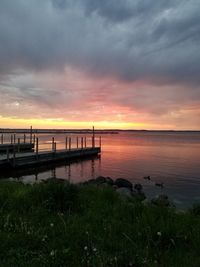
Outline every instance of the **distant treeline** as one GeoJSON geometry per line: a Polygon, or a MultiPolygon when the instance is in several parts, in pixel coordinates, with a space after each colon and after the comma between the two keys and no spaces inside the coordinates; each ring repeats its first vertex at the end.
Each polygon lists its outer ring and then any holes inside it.
{"type": "MultiPolygon", "coordinates": [[[[48,134],[47,133],[63,134],[68,133],[81,134],[92,134],[93,132],[93,130],[91,129],[78,129],[80,130],[74,129],[31,129],[18,129],[0,128],[0,133],[29,133],[32,131],[33,135],[35,133],[43,134],[42,133],[48,134]]],[[[118,134],[118,131],[114,130],[94,130],[95,134],[118,134]]]]}
{"type": "MultiPolygon", "coordinates": [[[[115,129],[103,129],[99,130],[95,129],[94,131],[95,131],[96,134],[117,134],[121,132],[150,132],[154,133],[158,132],[165,133],[200,133],[200,130],[142,130],[133,130],[125,129],[127,130],[115,129]]],[[[41,133],[39,134],[46,133],[44,134],[50,133],[63,134],[67,133],[84,134],[92,134],[93,132],[93,130],[91,129],[37,129],[33,128],[32,131],[33,135],[35,133],[41,133]]],[[[4,128],[0,128],[0,133],[30,133],[31,131],[31,129],[20,129],[4,128]]]]}

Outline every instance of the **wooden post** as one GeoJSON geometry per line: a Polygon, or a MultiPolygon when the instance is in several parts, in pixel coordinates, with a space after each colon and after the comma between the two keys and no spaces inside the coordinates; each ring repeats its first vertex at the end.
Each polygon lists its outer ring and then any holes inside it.
{"type": "Polygon", "coordinates": [[[86,142],[86,137],[84,137],[84,143],[85,149],[87,145],[86,142]]]}
{"type": "Polygon", "coordinates": [[[24,134],[24,143],[26,143],[26,134],[24,134]]]}
{"type": "Polygon", "coordinates": [[[38,161],[38,157],[39,143],[38,138],[36,138],[36,158],[38,161]]]}
{"type": "Polygon", "coordinates": [[[3,144],[3,134],[1,134],[1,144],[3,144]]]}
{"type": "Polygon", "coordinates": [[[95,134],[94,125],[93,127],[92,140],[92,146],[94,149],[95,145],[95,134]]]}
{"type": "Polygon", "coordinates": [[[68,145],[68,137],[66,137],[65,142],[65,148],[67,151],[68,145]]]}
{"type": "Polygon", "coordinates": [[[35,144],[36,137],[34,133],[33,140],[34,146],[35,144]]]}
{"type": "Polygon", "coordinates": [[[54,144],[55,140],[54,142],[54,137],[52,137],[52,151],[54,151],[54,144]]]}
{"type": "Polygon", "coordinates": [[[55,154],[57,149],[56,148],[56,142],[54,142],[54,150],[55,154]]]}
{"type": "Polygon", "coordinates": [[[20,151],[20,138],[18,138],[17,150],[19,154],[20,151]]]}
{"type": "Polygon", "coordinates": [[[83,149],[83,137],[81,137],[81,149],[83,149]]]}
{"type": "Polygon", "coordinates": [[[71,136],[69,139],[69,150],[71,150],[71,136]]]}
{"type": "Polygon", "coordinates": [[[79,146],[79,141],[77,136],[77,149],[79,146]]]}
{"type": "Polygon", "coordinates": [[[11,135],[11,144],[13,144],[13,135],[11,135]]]}
{"type": "Polygon", "coordinates": [[[14,145],[16,142],[16,134],[14,134],[14,139],[13,137],[14,141],[14,145]]]}
{"type": "Polygon", "coordinates": [[[101,136],[99,136],[99,146],[101,149],[101,136]]]}
{"type": "Polygon", "coordinates": [[[30,126],[30,143],[32,143],[32,126],[30,126]]]}

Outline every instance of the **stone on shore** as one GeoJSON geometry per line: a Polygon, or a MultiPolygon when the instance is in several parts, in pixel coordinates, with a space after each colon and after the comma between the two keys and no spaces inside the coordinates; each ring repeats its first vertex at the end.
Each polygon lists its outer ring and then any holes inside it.
{"type": "Polygon", "coordinates": [[[106,183],[106,178],[102,176],[98,176],[95,180],[95,182],[97,185],[101,184],[106,183]]]}
{"type": "Polygon", "coordinates": [[[132,191],[133,190],[133,186],[131,182],[123,178],[119,178],[115,180],[114,184],[119,188],[122,188],[120,187],[125,188],[123,187],[128,188],[132,191]]]}
{"type": "Polygon", "coordinates": [[[113,179],[112,179],[109,177],[105,177],[106,181],[107,184],[112,186],[114,183],[113,179]]]}
{"type": "Polygon", "coordinates": [[[114,181],[109,177],[99,176],[95,179],[90,179],[82,183],[87,184],[91,184],[100,185],[104,184],[113,185],[114,183],[114,181]]]}
{"type": "Polygon", "coordinates": [[[134,185],[134,189],[138,191],[138,192],[142,192],[143,187],[142,186],[142,185],[138,183],[134,185]]]}
{"type": "Polygon", "coordinates": [[[135,184],[133,190],[133,184],[129,181],[123,178],[119,178],[114,181],[109,177],[100,176],[95,179],[91,179],[85,182],[82,184],[91,185],[89,184],[104,187],[111,187],[123,197],[124,199],[129,198],[134,198],[140,201],[144,200],[146,197],[143,191],[142,190],[143,188],[141,184],[135,184]]]}

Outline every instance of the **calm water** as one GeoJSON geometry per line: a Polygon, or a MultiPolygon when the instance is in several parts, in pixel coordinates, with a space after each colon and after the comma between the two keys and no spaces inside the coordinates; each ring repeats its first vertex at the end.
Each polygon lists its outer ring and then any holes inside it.
{"type": "MultiPolygon", "coordinates": [[[[173,132],[169,133],[149,132],[128,132],[116,134],[105,134],[102,138],[102,151],[101,156],[79,162],[75,162],[61,166],[52,166],[36,168],[27,170],[26,173],[19,172],[14,174],[11,174],[9,178],[13,178],[21,180],[25,182],[30,182],[37,181],[51,177],[65,178],[75,183],[101,175],[116,178],[122,177],[142,184],[148,197],[152,197],[161,193],[166,193],[175,203],[179,207],[187,207],[196,202],[200,202],[200,133],[179,133],[173,132]],[[159,188],[154,185],[155,182],[164,182],[164,188],[159,188]],[[147,181],[142,178],[148,175],[152,176],[152,181],[147,181]]],[[[52,135],[45,134],[39,136],[41,149],[50,149],[52,135]]],[[[64,147],[64,143],[65,135],[60,134],[55,136],[57,143],[58,149],[64,147]]],[[[5,175],[0,174],[3,179],[5,175]]]]}

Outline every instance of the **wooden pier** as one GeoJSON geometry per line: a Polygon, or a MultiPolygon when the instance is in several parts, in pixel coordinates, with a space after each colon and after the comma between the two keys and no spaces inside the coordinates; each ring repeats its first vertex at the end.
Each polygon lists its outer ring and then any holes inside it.
{"type": "Polygon", "coordinates": [[[91,144],[89,147],[87,146],[88,142],[86,137],[76,137],[75,142],[71,142],[73,141],[71,135],[70,137],[66,136],[64,143],[64,149],[57,149],[57,144],[54,137],[52,137],[51,150],[40,151],[39,144],[39,138],[33,135],[33,130],[31,125],[30,130],[30,136],[27,137],[25,133],[21,138],[16,138],[16,133],[12,134],[9,139],[5,140],[3,133],[1,134],[0,139],[0,171],[3,170],[22,168],[33,166],[41,165],[50,164],[54,162],[60,162],[64,160],[69,160],[81,158],[86,158],[92,156],[98,155],[101,151],[101,136],[99,136],[99,146],[95,146],[95,132],[93,126],[92,133],[91,144]],[[75,147],[72,147],[74,143],[75,147]]]}
{"type": "Polygon", "coordinates": [[[75,139],[71,137],[66,136],[64,142],[64,149],[57,149],[57,144],[53,136],[50,145],[51,146],[50,150],[41,151],[39,145],[39,138],[34,135],[32,137],[32,128],[31,126],[30,134],[30,138],[27,138],[25,134],[24,134],[23,138],[16,138],[15,134],[10,136],[10,141],[5,142],[3,134],[1,135],[0,142],[0,170],[22,168],[33,166],[49,164],[49,163],[58,162],[75,159],[82,158],[86,158],[92,156],[98,155],[101,151],[101,136],[99,136],[99,146],[96,146],[95,138],[95,134],[94,127],[93,128],[92,136],[88,146],[87,137],[75,137],[75,139]]]}
{"type": "Polygon", "coordinates": [[[93,155],[97,155],[101,152],[101,148],[99,147],[92,147],[88,148],[72,149],[68,150],[64,149],[64,150],[51,151],[37,152],[38,151],[31,153],[20,153],[16,154],[14,153],[8,157],[8,155],[4,155],[0,156],[0,169],[7,169],[22,168],[30,166],[47,164],[52,162],[56,162],[64,160],[69,160],[77,158],[85,158],[93,155]]]}
{"type": "Polygon", "coordinates": [[[8,144],[0,144],[0,153],[6,153],[15,151],[22,152],[33,151],[34,147],[34,144],[32,143],[24,143],[16,144],[12,144],[6,143],[8,144]]]}
{"type": "Polygon", "coordinates": [[[23,138],[16,138],[16,134],[11,134],[10,138],[9,140],[5,140],[3,132],[0,136],[0,154],[4,153],[17,152],[31,152],[34,150],[35,142],[35,134],[33,137],[32,132],[32,128],[31,126],[30,133],[30,137],[25,134],[21,137],[23,138]]]}

